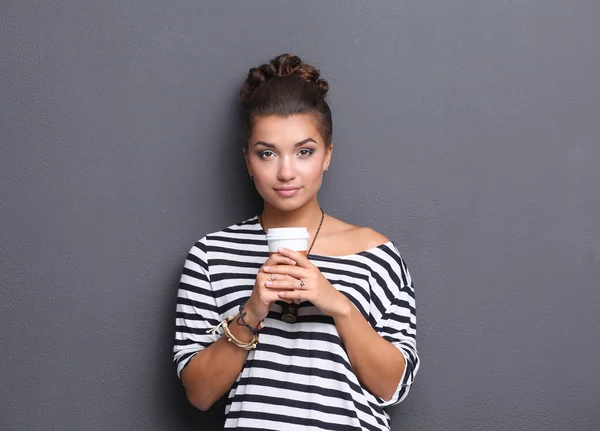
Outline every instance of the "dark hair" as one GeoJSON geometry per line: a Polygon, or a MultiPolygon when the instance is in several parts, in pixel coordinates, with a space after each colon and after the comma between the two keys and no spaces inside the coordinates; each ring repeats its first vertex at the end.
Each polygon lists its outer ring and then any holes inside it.
{"type": "Polygon", "coordinates": [[[240,90],[240,98],[245,110],[245,117],[246,147],[257,117],[276,115],[285,117],[297,114],[312,114],[316,117],[319,129],[327,147],[332,143],[332,118],[330,108],[324,99],[329,87],[325,79],[320,79],[320,71],[313,66],[305,63],[297,56],[289,54],[283,54],[276,57],[269,62],[258,67],[251,68],[245,81],[240,90]]]}

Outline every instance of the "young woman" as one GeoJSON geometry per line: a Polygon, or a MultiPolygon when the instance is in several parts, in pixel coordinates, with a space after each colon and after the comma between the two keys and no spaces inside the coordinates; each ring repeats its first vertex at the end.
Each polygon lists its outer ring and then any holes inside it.
{"type": "Polygon", "coordinates": [[[324,174],[329,168],[333,151],[331,114],[325,99],[328,87],[315,68],[295,56],[284,54],[257,68],[251,68],[240,92],[246,115],[246,140],[243,152],[249,174],[265,203],[261,214],[203,237],[191,248],[185,263],[178,295],[174,358],[190,402],[202,411],[229,392],[224,429],[294,430],[307,429],[390,430],[390,420],[385,408],[401,401],[406,397],[419,366],[415,340],[416,330],[414,290],[409,273],[393,242],[371,229],[351,225],[324,213],[317,196],[324,174]],[[308,256],[283,248],[270,257],[264,232],[273,227],[306,227],[310,234],[308,256]],[[282,304],[299,303],[296,323],[281,321],[282,304]]]}

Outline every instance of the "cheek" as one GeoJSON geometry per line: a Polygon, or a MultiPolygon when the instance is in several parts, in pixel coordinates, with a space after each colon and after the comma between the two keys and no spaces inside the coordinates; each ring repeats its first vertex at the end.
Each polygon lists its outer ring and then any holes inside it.
{"type": "Polygon", "coordinates": [[[269,188],[273,182],[277,175],[277,171],[269,164],[264,164],[254,169],[254,181],[255,185],[258,190],[263,190],[269,188]]]}
{"type": "Polygon", "coordinates": [[[313,169],[312,174],[312,178],[316,180],[320,178],[322,174],[322,170],[321,165],[319,165],[313,169]]]}
{"type": "Polygon", "coordinates": [[[313,163],[307,164],[303,166],[297,170],[298,175],[301,179],[305,187],[312,189],[316,187],[320,187],[321,182],[322,178],[322,165],[321,161],[316,161],[313,163]]]}
{"type": "Polygon", "coordinates": [[[307,174],[314,178],[317,178],[321,176],[323,168],[323,160],[321,159],[314,159],[307,167],[307,174]]]}

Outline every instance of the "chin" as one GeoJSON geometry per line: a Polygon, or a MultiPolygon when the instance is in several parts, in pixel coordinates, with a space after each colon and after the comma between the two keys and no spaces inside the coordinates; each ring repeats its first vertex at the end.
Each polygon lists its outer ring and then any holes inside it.
{"type": "Polygon", "coordinates": [[[273,207],[281,211],[293,211],[303,207],[307,203],[303,200],[295,199],[282,199],[278,197],[274,197],[274,198],[266,201],[273,207]]]}

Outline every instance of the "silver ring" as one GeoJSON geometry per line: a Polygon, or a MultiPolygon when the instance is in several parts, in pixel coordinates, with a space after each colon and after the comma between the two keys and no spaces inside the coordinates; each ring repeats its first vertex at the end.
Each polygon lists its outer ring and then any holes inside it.
{"type": "Polygon", "coordinates": [[[302,291],[303,287],[304,289],[305,283],[301,278],[300,281],[300,288],[302,291]]]}
{"type": "Polygon", "coordinates": [[[275,281],[275,275],[273,274],[272,273],[270,277],[271,281],[275,281]]]}

